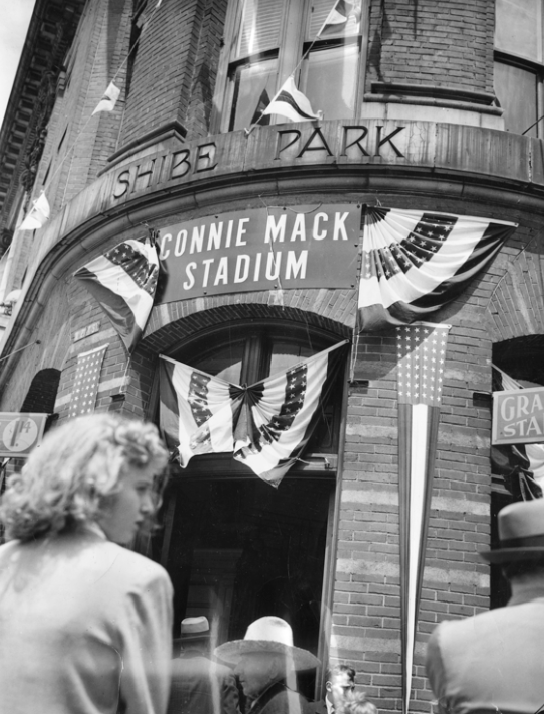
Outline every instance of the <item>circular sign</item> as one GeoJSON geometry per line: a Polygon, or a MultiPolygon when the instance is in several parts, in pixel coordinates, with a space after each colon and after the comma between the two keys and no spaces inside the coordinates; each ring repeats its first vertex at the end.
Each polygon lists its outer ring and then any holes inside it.
{"type": "Polygon", "coordinates": [[[14,452],[19,452],[27,450],[33,445],[37,438],[38,434],[38,428],[36,422],[28,417],[24,418],[20,417],[15,419],[8,423],[3,432],[2,439],[7,450],[14,452]]]}

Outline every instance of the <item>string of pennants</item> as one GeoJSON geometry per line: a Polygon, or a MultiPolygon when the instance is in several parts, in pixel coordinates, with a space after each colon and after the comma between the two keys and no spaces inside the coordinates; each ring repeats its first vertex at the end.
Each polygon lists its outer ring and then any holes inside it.
{"type": "MultiPolygon", "coordinates": [[[[323,112],[313,110],[309,99],[297,88],[294,76],[308,55],[316,41],[327,36],[341,33],[352,17],[359,24],[361,15],[359,0],[352,2],[348,0],[336,0],[315,38],[295,68],[271,100],[269,102],[265,90],[259,100],[252,124],[246,131],[247,136],[265,115],[279,114],[293,122],[310,121],[323,118],[323,112]]],[[[159,0],[149,18],[143,26],[142,31],[124,58],[91,114],[49,179],[50,184],[77,143],[79,137],[93,116],[100,112],[113,111],[122,90],[115,83],[117,77],[141,38],[145,29],[149,25],[155,14],[162,4],[162,0],[159,0]]],[[[19,230],[35,230],[41,228],[50,217],[50,208],[44,187],[19,226],[19,230]]]]}

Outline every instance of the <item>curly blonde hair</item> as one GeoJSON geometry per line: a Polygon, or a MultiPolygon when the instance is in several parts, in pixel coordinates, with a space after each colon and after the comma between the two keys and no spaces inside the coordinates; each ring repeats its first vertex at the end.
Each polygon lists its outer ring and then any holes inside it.
{"type": "Polygon", "coordinates": [[[25,541],[75,529],[84,523],[96,520],[106,503],[118,492],[121,478],[129,466],[152,468],[157,474],[164,469],[168,460],[168,454],[155,425],[125,418],[113,413],[102,413],[81,417],[70,421],[48,433],[40,446],[33,450],[21,472],[11,476],[0,509],[0,519],[4,525],[6,538],[25,541]]]}

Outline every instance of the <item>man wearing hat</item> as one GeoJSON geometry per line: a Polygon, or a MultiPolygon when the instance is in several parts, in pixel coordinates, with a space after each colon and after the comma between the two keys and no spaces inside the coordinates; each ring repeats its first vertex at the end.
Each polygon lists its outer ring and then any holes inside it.
{"type": "Polygon", "coordinates": [[[238,701],[238,692],[234,675],[230,669],[210,659],[210,627],[206,616],[183,619],[180,639],[175,641],[174,645],[181,648],[180,656],[172,661],[172,682],[168,714],[239,714],[238,701]]]}
{"type": "Polygon", "coordinates": [[[278,617],[268,616],[257,620],[248,627],[244,639],[226,643],[217,648],[215,652],[218,658],[234,666],[246,699],[246,714],[309,714],[312,710],[306,699],[296,691],[296,672],[313,669],[319,664],[319,660],[308,651],[294,646],[292,629],[286,621],[278,617]]]}
{"type": "Polygon", "coordinates": [[[544,499],[512,504],[500,511],[498,520],[500,547],[480,554],[488,562],[501,564],[511,587],[511,598],[506,607],[493,610],[462,621],[442,622],[432,634],[427,651],[427,672],[433,690],[443,708],[452,714],[495,712],[523,714],[535,714],[544,704],[544,499]]]}

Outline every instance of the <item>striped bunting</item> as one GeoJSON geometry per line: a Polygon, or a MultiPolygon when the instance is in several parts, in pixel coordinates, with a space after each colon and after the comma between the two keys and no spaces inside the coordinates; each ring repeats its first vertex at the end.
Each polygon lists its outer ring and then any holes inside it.
{"type": "Polygon", "coordinates": [[[358,322],[360,331],[369,332],[386,328],[391,325],[408,324],[437,310],[460,295],[473,277],[489,263],[516,228],[516,223],[440,213],[373,207],[366,210],[363,227],[363,250],[358,302],[358,322]]]}
{"type": "Polygon", "coordinates": [[[338,349],[348,343],[344,341],[311,357],[283,373],[268,378],[246,388],[230,384],[162,355],[160,365],[160,410],[161,430],[170,449],[176,449],[182,466],[186,466],[194,454],[232,452],[235,459],[246,465],[263,480],[275,487],[295,462],[307,443],[319,418],[319,406],[327,395],[344,352],[338,349]]]}
{"type": "Polygon", "coordinates": [[[129,353],[135,348],[143,332],[152,309],[158,279],[159,267],[157,251],[154,246],[135,240],[129,240],[118,245],[104,255],[96,258],[77,271],[74,275],[93,296],[110,319],[129,353]]]}
{"type": "Polygon", "coordinates": [[[403,709],[404,714],[409,711],[416,630],[425,562],[425,553],[434,474],[447,339],[450,326],[430,323],[415,323],[409,326],[397,327],[398,389],[399,510],[401,601],[401,642],[403,709]]]}
{"type": "Polygon", "coordinates": [[[279,114],[286,117],[291,121],[296,122],[306,121],[321,118],[321,112],[315,113],[312,108],[309,99],[301,92],[296,87],[292,74],[282,86],[277,94],[263,111],[263,115],[274,114],[279,114]]]}

